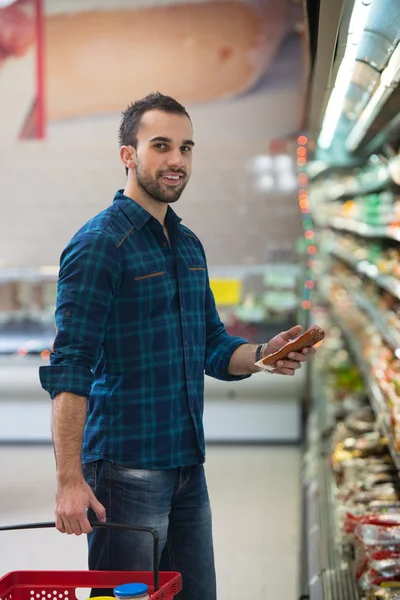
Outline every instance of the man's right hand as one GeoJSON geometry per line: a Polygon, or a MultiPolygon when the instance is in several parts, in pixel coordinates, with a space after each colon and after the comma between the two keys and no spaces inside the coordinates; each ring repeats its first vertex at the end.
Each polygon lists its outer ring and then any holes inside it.
{"type": "Polygon", "coordinates": [[[95,513],[100,523],[106,521],[106,511],[102,504],[98,501],[90,487],[83,477],[73,482],[58,484],[56,496],[56,509],[55,513],[56,519],[56,528],[62,533],[73,534],[78,535],[90,533],[92,528],[87,517],[87,509],[91,508],[95,513]]]}

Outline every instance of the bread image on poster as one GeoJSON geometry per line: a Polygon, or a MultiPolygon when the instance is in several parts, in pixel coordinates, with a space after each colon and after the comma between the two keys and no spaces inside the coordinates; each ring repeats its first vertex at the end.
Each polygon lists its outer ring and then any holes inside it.
{"type": "Polygon", "coordinates": [[[285,31],[285,2],[274,0],[255,2],[240,0],[204,0],[180,2],[133,2],[92,2],[90,6],[107,4],[107,9],[82,10],[85,1],[58,2],[54,0],[51,5],[65,10],[45,15],[45,67],[47,120],[60,119],[120,111],[130,102],[156,90],[175,97],[185,104],[214,101],[246,92],[256,83],[269,67],[285,31]]]}

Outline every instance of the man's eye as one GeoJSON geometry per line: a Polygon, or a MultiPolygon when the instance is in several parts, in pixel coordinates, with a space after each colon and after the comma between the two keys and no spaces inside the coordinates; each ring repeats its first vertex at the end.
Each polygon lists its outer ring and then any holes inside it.
{"type": "Polygon", "coordinates": [[[159,149],[165,149],[166,147],[167,146],[163,143],[157,143],[155,147],[159,149]]]}
{"type": "Polygon", "coordinates": [[[189,146],[181,146],[181,151],[184,152],[189,152],[191,151],[191,147],[189,146]]]}

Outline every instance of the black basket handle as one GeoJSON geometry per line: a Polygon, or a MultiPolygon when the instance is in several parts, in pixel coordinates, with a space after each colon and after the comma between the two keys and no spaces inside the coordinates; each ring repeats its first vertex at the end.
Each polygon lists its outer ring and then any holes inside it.
{"type": "MultiPolygon", "coordinates": [[[[94,528],[107,528],[133,531],[150,533],[153,537],[153,567],[154,591],[159,590],[159,563],[158,559],[159,541],[159,534],[157,530],[148,527],[134,526],[128,524],[124,524],[109,522],[95,522],[89,524],[94,528]]],[[[38,523],[33,523],[4,526],[0,526],[0,531],[5,531],[39,529],[55,528],[55,522],[40,522],[38,523]]]]}

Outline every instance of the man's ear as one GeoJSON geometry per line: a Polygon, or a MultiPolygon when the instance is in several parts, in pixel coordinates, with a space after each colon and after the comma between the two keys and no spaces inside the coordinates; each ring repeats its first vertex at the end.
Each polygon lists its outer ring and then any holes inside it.
{"type": "Polygon", "coordinates": [[[120,157],[122,161],[126,168],[131,168],[131,169],[135,166],[136,162],[136,151],[134,147],[129,145],[123,145],[120,149],[120,157]]]}

